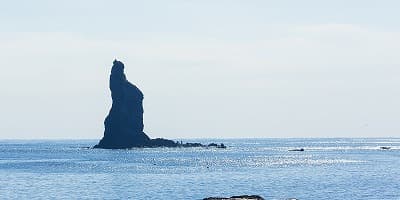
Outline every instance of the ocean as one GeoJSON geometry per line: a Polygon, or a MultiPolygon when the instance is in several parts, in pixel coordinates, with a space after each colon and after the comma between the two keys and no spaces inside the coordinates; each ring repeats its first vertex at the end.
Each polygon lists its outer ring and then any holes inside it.
{"type": "Polygon", "coordinates": [[[95,145],[99,140],[0,140],[0,199],[200,199],[213,196],[227,196],[249,194],[260,195],[266,199],[286,200],[292,198],[303,200],[337,199],[388,200],[400,200],[400,138],[338,138],[320,139],[184,139],[183,142],[224,143],[227,149],[207,148],[153,148],[122,150],[110,150],[85,148],[95,145]],[[304,151],[290,151],[288,150],[304,148],[304,151]],[[381,149],[381,147],[390,147],[390,149],[381,149]]]}

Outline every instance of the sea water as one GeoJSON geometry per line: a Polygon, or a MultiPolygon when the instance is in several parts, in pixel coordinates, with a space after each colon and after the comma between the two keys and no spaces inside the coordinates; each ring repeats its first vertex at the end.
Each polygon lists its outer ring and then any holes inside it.
{"type": "Polygon", "coordinates": [[[208,143],[212,142],[225,143],[227,149],[207,148],[136,148],[128,150],[109,150],[85,148],[96,144],[97,140],[83,140],[49,141],[6,140],[0,141],[0,199],[200,199],[212,196],[227,196],[247,194],[256,194],[268,199],[287,199],[291,198],[304,199],[360,199],[364,200],[375,199],[400,199],[400,138],[375,138],[355,139],[333,138],[331,139],[232,139],[182,140],[186,142],[197,142],[208,143]],[[305,148],[303,152],[287,150],[305,148]],[[391,148],[387,150],[380,149],[384,146],[391,148]]]}

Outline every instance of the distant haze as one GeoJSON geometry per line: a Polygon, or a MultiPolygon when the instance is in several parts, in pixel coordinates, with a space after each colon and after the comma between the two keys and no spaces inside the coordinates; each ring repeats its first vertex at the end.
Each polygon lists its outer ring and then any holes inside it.
{"type": "Polygon", "coordinates": [[[16,1],[3,2],[0,11],[0,112],[0,139],[62,139],[101,138],[103,134],[103,121],[111,106],[111,99],[108,84],[112,61],[116,58],[124,62],[128,80],[139,87],[144,93],[144,113],[145,131],[150,137],[182,138],[271,137],[397,137],[400,132],[400,20],[400,1],[346,0],[326,1],[314,0],[292,1],[287,0],[275,1],[262,0],[246,1],[227,0],[113,1],[90,0],[84,1],[71,0],[67,1],[16,1]]]}

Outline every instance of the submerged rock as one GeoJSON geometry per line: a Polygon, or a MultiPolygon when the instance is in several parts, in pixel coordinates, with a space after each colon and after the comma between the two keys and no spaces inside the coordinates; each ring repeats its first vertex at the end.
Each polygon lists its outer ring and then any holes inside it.
{"type": "Polygon", "coordinates": [[[263,200],[265,199],[260,196],[256,195],[243,195],[239,196],[225,197],[211,197],[205,198],[202,200],[263,200]]]}
{"type": "MultiPolygon", "coordinates": [[[[141,90],[127,80],[124,71],[124,65],[122,62],[115,60],[112,67],[109,83],[109,87],[111,91],[112,102],[112,106],[109,113],[104,122],[105,129],[103,138],[100,141],[94,148],[115,149],[123,149],[137,147],[207,147],[200,143],[183,143],[161,138],[152,139],[143,132],[144,127],[143,118],[144,109],[142,104],[144,96],[141,90]]],[[[223,144],[215,146],[219,148],[226,148],[223,144]]]]}

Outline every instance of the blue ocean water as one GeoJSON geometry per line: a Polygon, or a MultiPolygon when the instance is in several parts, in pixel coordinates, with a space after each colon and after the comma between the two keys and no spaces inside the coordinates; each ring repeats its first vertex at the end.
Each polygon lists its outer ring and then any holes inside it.
{"type": "Polygon", "coordinates": [[[376,138],[354,139],[333,138],[331,139],[230,139],[184,140],[184,142],[200,142],[204,143],[217,142],[226,144],[228,149],[202,148],[165,148],[118,150],[88,149],[84,148],[96,144],[97,140],[86,140],[46,141],[6,140],[0,141],[0,199],[200,199],[211,196],[228,196],[244,194],[258,194],[267,199],[282,199],[295,198],[303,200],[314,199],[400,199],[400,138],[376,138]],[[294,148],[305,148],[304,152],[287,151],[294,148]],[[390,146],[390,150],[381,150],[381,146],[390,146]]]}

